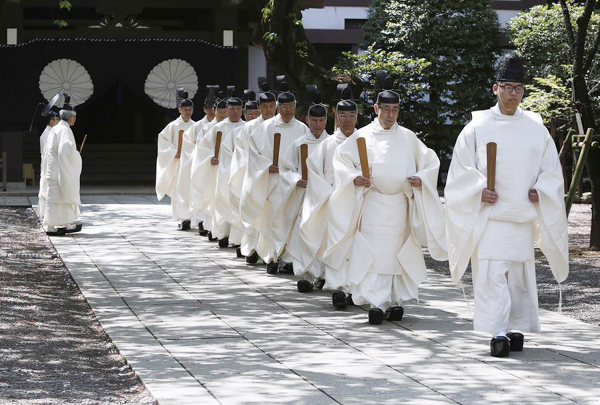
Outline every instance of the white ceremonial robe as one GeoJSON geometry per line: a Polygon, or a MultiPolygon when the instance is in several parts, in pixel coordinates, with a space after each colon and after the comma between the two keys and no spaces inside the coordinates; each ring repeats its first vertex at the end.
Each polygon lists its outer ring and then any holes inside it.
{"type": "Polygon", "coordinates": [[[201,192],[193,207],[194,210],[200,209],[205,215],[204,228],[212,232],[213,236],[219,239],[229,236],[230,222],[228,195],[229,170],[232,152],[232,131],[244,125],[245,121],[231,122],[230,118],[226,119],[211,127],[201,140],[198,146],[199,151],[197,156],[200,160],[198,165],[196,185],[201,192]],[[215,154],[217,131],[222,133],[219,157],[219,165],[213,165],[211,161],[215,154]],[[217,201],[217,189],[223,190],[220,201],[217,201]]]}
{"type": "Polygon", "coordinates": [[[40,137],[40,152],[41,156],[40,171],[40,177],[38,199],[38,203],[36,213],[42,221],[45,210],[45,206],[47,197],[46,178],[47,168],[46,152],[47,142],[49,135],[52,129],[48,124],[40,137]]]}
{"type": "Polygon", "coordinates": [[[503,115],[497,105],[489,110],[474,112],[472,121],[463,129],[456,142],[445,191],[447,214],[446,228],[451,276],[458,284],[471,260],[475,297],[474,329],[494,334],[511,329],[529,332],[540,331],[534,261],[534,239],[547,258],[554,276],[560,284],[568,277],[568,236],[564,200],[563,175],[555,145],[538,114],[518,109],[514,115],[503,115]],[[497,142],[497,156],[495,190],[499,195],[495,205],[481,202],[482,191],[487,187],[487,153],[486,146],[488,142],[497,142]],[[538,190],[539,203],[532,203],[528,196],[530,189],[538,190]]]}
{"type": "Polygon", "coordinates": [[[333,160],[336,188],[327,204],[328,232],[328,248],[324,255],[328,265],[346,272],[348,284],[356,305],[368,304],[385,310],[389,306],[400,305],[404,302],[418,299],[418,287],[426,278],[426,269],[421,246],[427,245],[433,258],[437,260],[445,260],[444,210],[436,189],[439,167],[439,160],[436,154],[419,140],[413,132],[396,124],[386,131],[377,120],[359,130],[337,148],[333,160]],[[372,186],[368,188],[355,186],[354,179],[362,174],[356,140],[359,136],[366,139],[372,186]],[[409,176],[418,176],[422,182],[422,187],[413,188],[408,181],[409,176]]]}
{"type": "Polygon", "coordinates": [[[46,170],[45,177],[46,202],[43,220],[44,227],[58,227],[73,223],[80,214],[80,178],[82,167],[82,160],[77,148],[73,133],[68,123],[61,120],[48,135],[45,151],[46,170]]]}
{"type": "MultiPolygon", "coordinates": [[[[202,152],[199,147],[201,141],[204,136],[212,127],[218,123],[217,119],[215,117],[213,120],[201,126],[195,126],[196,138],[196,143],[190,165],[190,193],[189,197],[191,216],[194,223],[204,222],[206,218],[202,209],[193,207],[200,207],[199,197],[200,198],[203,192],[199,187],[199,185],[201,178],[198,172],[200,164],[202,161],[202,152]]],[[[211,226],[205,223],[204,226],[211,226]]]]}
{"type": "Polygon", "coordinates": [[[248,166],[242,190],[241,207],[240,213],[244,226],[254,228],[259,234],[256,251],[261,258],[267,263],[277,261],[277,251],[273,234],[273,218],[281,202],[279,184],[280,175],[276,173],[269,173],[269,168],[273,163],[274,133],[281,133],[279,166],[283,164],[282,160],[288,147],[297,139],[303,136],[308,130],[307,126],[294,118],[287,123],[278,115],[261,124],[257,129],[250,134],[249,143],[249,149],[248,166]]]}
{"type": "Polygon", "coordinates": [[[184,132],[180,164],[176,188],[176,195],[179,202],[183,204],[187,203],[190,210],[190,219],[195,219],[192,222],[192,226],[197,225],[199,221],[192,217],[190,196],[191,190],[191,169],[194,155],[199,134],[203,133],[203,130],[209,122],[206,117],[194,123],[184,132]]]}
{"type": "Polygon", "coordinates": [[[246,228],[242,222],[240,212],[240,202],[244,180],[248,163],[248,139],[251,133],[266,120],[260,115],[258,118],[248,122],[242,127],[234,130],[234,151],[231,163],[229,185],[229,195],[232,214],[232,231],[229,238],[230,242],[235,245],[240,245],[241,252],[245,256],[249,256],[254,253],[258,239],[258,232],[252,228],[246,228]],[[236,231],[240,230],[241,234],[236,231]]]}
{"type": "MultiPolygon", "coordinates": [[[[173,220],[177,221],[190,220],[190,215],[189,204],[186,197],[177,194],[177,183],[182,159],[175,158],[178,149],[179,135],[180,130],[186,131],[193,125],[194,121],[190,120],[186,123],[181,116],[175,120],[168,124],[158,135],[158,151],[156,171],[156,190],[158,201],[162,200],[166,194],[171,198],[171,207],[173,220]]],[[[184,155],[182,145],[181,158],[184,155]]]]}
{"type": "MultiPolygon", "coordinates": [[[[334,180],[333,157],[337,147],[349,138],[338,128],[335,132],[316,147],[307,160],[308,176],[309,180],[303,202],[299,233],[301,241],[300,245],[303,257],[312,258],[316,261],[321,261],[322,257],[327,245],[326,233],[327,223],[326,214],[327,202],[334,189],[334,180]]],[[[339,289],[346,290],[346,278],[341,269],[333,268],[321,263],[324,267],[325,289],[337,290],[339,289]]],[[[297,266],[294,262],[294,271],[297,266]]]]}
{"type": "Polygon", "coordinates": [[[323,267],[319,261],[314,261],[313,257],[304,254],[301,245],[299,229],[302,218],[301,214],[302,204],[306,189],[297,186],[297,182],[302,180],[301,145],[306,144],[308,148],[308,156],[323,142],[330,136],[325,131],[317,138],[308,130],[304,136],[295,140],[287,150],[280,166],[280,177],[279,182],[281,204],[275,213],[273,224],[273,234],[278,256],[287,262],[292,262],[295,275],[310,281],[323,277],[323,267]]]}

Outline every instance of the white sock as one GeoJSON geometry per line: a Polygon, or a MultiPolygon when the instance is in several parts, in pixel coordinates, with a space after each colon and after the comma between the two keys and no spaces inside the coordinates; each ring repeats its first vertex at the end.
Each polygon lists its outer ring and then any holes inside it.
{"type": "Polygon", "coordinates": [[[496,337],[505,337],[507,336],[507,332],[506,330],[502,330],[498,332],[493,336],[496,337]]]}

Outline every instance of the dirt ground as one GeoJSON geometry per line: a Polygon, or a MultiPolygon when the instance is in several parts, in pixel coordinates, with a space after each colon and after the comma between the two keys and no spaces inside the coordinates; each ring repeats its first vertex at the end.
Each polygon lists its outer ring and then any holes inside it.
{"type": "Polygon", "coordinates": [[[57,405],[68,404],[89,405],[112,404],[137,404],[148,405],[157,403],[133,371],[126,363],[102,328],[52,245],[41,228],[38,219],[30,208],[0,208],[0,404],[48,404],[57,405]]]}

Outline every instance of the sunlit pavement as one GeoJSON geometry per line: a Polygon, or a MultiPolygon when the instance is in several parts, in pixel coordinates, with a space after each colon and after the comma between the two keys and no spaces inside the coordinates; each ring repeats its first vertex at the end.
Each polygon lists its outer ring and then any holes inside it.
{"type": "Polygon", "coordinates": [[[108,335],[160,404],[247,404],[251,403],[330,404],[546,403],[600,403],[600,328],[555,313],[541,311],[544,333],[526,335],[526,350],[501,359],[489,357],[489,337],[472,332],[471,313],[460,288],[452,284],[449,278],[431,271],[422,289],[420,305],[407,305],[403,321],[375,326],[368,325],[366,308],[354,307],[339,312],[332,307],[330,294],[319,290],[309,294],[298,294],[293,276],[268,276],[263,266],[249,266],[230,249],[220,249],[195,231],[181,232],[170,218],[170,206],[152,196],[83,196],[83,233],[51,239],[108,335]]]}

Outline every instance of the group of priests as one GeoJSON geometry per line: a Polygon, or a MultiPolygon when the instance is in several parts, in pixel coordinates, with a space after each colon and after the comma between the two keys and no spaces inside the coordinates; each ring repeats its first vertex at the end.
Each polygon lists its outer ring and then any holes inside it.
{"type": "Polygon", "coordinates": [[[82,162],[80,153],[77,149],[75,139],[71,128],[75,123],[77,115],[70,103],[70,97],[65,93],[63,107],[57,112],[51,109],[52,105],[48,104],[44,115],[47,121],[47,125],[40,138],[41,165],[40,176],[40,184],[38,198],[37,213],[47,234],[51,236],[60,236],[81,231],[83,225],[76,221],[80,213],[80,176],[82,168],[82,162]]]}
{"type": "Polygon", "coordinates": [[[157,198],[171,197],[172,216],[182,231],[197,227],[199,233],[223,248],[231,247],[250,264],[265,262],[267,274],[295,274],[299,293],[309,293],[315,288],[331,291],[333,306],[341,310],[350,305],[369,305],[368,320],[372,324],[402,320],[405,303],[418,300],[419,285],[428,277],[422,250],[425,246],[434,260],[449,261],[452,278],[458,284],[470,261],[475,294],[474,327],[491,335],[490,350],[493,356],[503,357],[523,349],[524,333],[540,331],[534,261],[534,240],[547,257],[555,277],[560,284],[568,276],[568,246],[562,172],[555,145],[539,115],[518,108],[523,96],[524,67],[520,58],[509,53],[501,58],[493,90],[498,103],[488,110],[473,112],[473,119],[458,136],[445,188],[445,207],[440,200],[437,185],[440,162],[435,152],[422,143],[412,131],[399,125],[400,96],[385,86],[374,102],[375,118],[371,123],[357,130],[358,109],[348,86],[344,86],[332,110],[336,130],[331,136],[325,130],[330,107],[314,99],[303,122],[296,118],[298,105],[295,95],[285,87],[274,93],[265,86],[257,101],[210,93],[203,104],[204,118],[196,123],[191,119],[194,103],[183,94],[179,107],[180,116],[159,134],[156,185],[157,198]]]}

